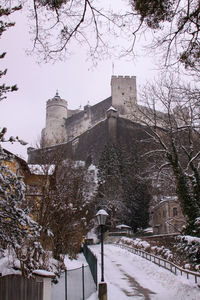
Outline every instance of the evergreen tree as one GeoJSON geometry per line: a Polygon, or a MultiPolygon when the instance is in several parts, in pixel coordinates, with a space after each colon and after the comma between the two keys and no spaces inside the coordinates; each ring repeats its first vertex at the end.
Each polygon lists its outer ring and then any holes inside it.
{"type": "Polygon", "coordinates": [[[120,158],[121,166],[121,172],[123,180],[123,191],[125,200],[126,208],[123,221],[128,225],[132,227],[135,231],[139,228],[145,228],[148,226],[149,218],[149,204],[151,199],[151,195],[149,190],[150,184],[145,178],[140,175],[142,172],[142,164],[139,158],[138,151],[136,147],[130,151],[122,147],[121,148],[121,160],[120,158]]]}
{"type": "Polygon", "coordinates": [[[123,195],[122,183],[122,179],[121,175],[120,168],[119,154],[117,149],[114,145],[110,144],[105,146],[105,148],[100,158],[98,168],[98,185],[99,183],[98,192],[98,203],[99,207],[104,208],[108,212],[110,221],[111,227],[115,227],[117,223],[121,222],[122,213],[124,212],[125,207],[123,195]]]}
{"type": "MultiPolygon", "coordinates": [[[[5,31],[11,27],[12,27],[16,24],[12,22],[7,22],[8,17],[13,13],[16,11],[21,9],[23,7],[20,5],[10,8],[8,7],[3,7],[0,3],[0,38],[5,31]]],[[[1,83],[0,86],[0,101],[6,98],[6,93],[8,92],[12,92],[17,90],[17,85],[9,86],[3,83],[1,83]]],[[[7,69],[3,70],[0,70],[0,79],[7,74],[7,69]]],[[[0,53],[0,59],[2,59],[5,57],[6,53],[7,52],[2,52],[4,53],[0,53]]]]}
{"type": "Polygon", "coordinates": [[[101,156],[99,163],[98,180],[99,178],[98,199],[98,206],[106,208],[110,216],[111,227],[114,227],[118,223],[124,223],[130,226],[135,230],[138,228],[144,228],[148,226],[149,216],[149,204],[151,197],[148,188],[147,182],[139,176],[139,162],[137,158],[137,152],[131,152],[124,148],[110,144],[106,146],[101,156]]]}

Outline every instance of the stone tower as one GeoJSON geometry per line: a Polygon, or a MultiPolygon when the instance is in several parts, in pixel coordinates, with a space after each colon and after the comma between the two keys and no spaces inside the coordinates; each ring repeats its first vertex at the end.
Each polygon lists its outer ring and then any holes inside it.
{"type": "Polygon", "coordinates": [[[42,130],[41,145],[42,146],[46,146],[44,147],[55,145],[63,142],[67,139],[66,135],[65,124],[65,120],[67,117],[68,112],[67,105],[68,105],[66,100],[62,99],[61,98],[58,94],[58,92],[55,93],[57,94],[53,98],[48,100],[46,104],[46,127],[42,130]]]}
{"type": "Polygon", "coordinates": [[[122,115],[128,115],[134,108],[137,104],[136,91],[136,76],[112,76],[111,81],[111,88],[112,102],[112,106],[117,109],[118,112],[122,115]]]}

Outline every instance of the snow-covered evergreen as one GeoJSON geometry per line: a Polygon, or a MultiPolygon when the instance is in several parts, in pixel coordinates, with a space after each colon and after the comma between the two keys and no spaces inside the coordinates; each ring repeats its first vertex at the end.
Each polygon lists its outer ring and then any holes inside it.
{"type": "Polygon", "coordinates": [[[28,208],[24,207],[25,193],[25,186],[23,180],[14,173],[9,166],[13,159],[12,155],[8,154],[0,147],[0,250],[3,251],[7,249],[14,252],[17,257],[20,261],[24,273],[28,274],[34,266],[34,262],[38,258],[39,252],[42,253],[42,248],[38,240],[40,233],[40,228],[36,222],[30,217],[28,208]]]}

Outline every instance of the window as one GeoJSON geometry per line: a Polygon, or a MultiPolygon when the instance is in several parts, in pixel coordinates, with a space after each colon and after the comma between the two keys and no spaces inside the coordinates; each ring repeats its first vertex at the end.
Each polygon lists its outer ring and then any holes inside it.
{"type": "Polygon", "coordinates": [[[173,210],[173,215],[174,217],[178,215],[178,212],[177,207],[174,207],[173,210]]]}
{"type": "Polygon", "coordinates": [[[175,223],[174,226],[175,230],[178,231],[179,229],[179,225],[175,223]]]}

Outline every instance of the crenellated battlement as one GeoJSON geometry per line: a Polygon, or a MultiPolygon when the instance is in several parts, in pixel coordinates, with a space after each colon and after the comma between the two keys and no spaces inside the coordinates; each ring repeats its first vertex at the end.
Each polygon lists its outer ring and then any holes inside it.
{"type": "Polygon", "coordinates": [[[56,105],[61,105],[65,107],[69,106],[68,105],[67,101],[63,99],[59,98],[51,98],[53,99],[49,99],[46,104],[46,107],[48,107],[53,105],[58,106],[56,105]]]}
{"type": "Polygon", "coordinates": [[[114,75],[113,74],[112,79],[134,79],[137,77],[135,76],[126,76],[128,75],[124,76],[120,75],[118,76],[114,75]]]}

